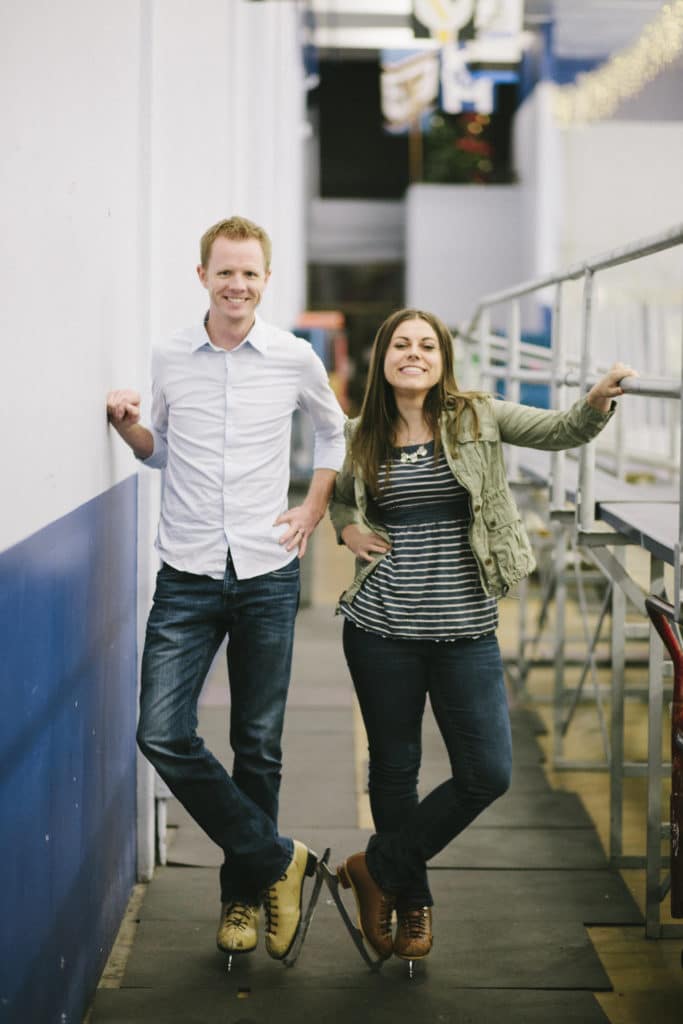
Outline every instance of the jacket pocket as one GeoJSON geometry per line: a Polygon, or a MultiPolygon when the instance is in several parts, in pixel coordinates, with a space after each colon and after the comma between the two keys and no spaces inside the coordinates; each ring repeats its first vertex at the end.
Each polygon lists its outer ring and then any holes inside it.
{"type": "Polygon", "coordinates": [[[484,495],[482,502],[482,516],[488,531],[492,534],[511,524],[520,522],[520,517],[517,509],[508,493],[504,490],[497,490],[484,495]]]}
{"type": "Polygon", "coordinates": [[[486,496],[482,504],[482,515],[487,531],[489,554],[487,561],[489,570],[493,572],[506,589],[527,575],[534,568],[534,559],[526,533],[517,509],[506,491],[498,491],[486,496]]]}

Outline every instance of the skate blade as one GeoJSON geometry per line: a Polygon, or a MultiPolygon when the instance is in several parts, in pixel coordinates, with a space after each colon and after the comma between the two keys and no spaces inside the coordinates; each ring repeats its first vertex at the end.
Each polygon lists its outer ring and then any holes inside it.
{"type": "Polygon", "coordinates": [[[289,951],[282,961],[286,967],[294,967],[300,953],[307,935],[318,901],[323,882],[323,876],[321,870],[321,865],[326,864],[331,852],[328,847],[320,859],[310,852],[306,872],[307,877],[315,876],[315,880],[306,909],[302,916],[294,941],[289,951]]]}
{"type": "Polygon", "coordinates": [[[382,958],[370,956],[362,932],[353,921],[350,916],[339,892],[340,882],[338,875],[330,869],[327,863],[320,861],[320,871],[346,928],[357,950],[364,961],[373,972],[379,972],[384,962],[382,958]]]}

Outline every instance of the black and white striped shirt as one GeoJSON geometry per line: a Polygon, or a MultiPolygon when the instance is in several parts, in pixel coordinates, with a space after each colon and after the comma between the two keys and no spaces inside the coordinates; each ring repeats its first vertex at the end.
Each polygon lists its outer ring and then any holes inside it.
{"type": "Polygon", "coordinates": [[[413,445],[398,450],[390,465],[389,481],[373,504],[377,520],[383,522],[391,538],[391,549],[364,582],[352,602],[340,604],[342,613],[359,627],[384,636],[445,641],[477,636],[494,631],[497,625],[497,602],[485,594],[468,537],[470,514],[468,494],[454,477],[443,454],[435,464],[433,441],[424,446],[413,445]],[[424,452],[411,461],[401,461],[401,452],[410,457],[420,449],[424,452]]]}

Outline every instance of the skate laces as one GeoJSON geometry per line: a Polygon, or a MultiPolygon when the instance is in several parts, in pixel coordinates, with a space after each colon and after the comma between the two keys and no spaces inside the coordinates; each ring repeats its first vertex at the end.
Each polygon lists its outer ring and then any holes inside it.
{"type": "MultiPolygon", "coordinates": [[[[269,932],[274,930],[271,926],[277,928],[278,916],[278,902],[276,885],[272,885],[266,892],[263,898],[263,904],[266,920],[266,927],[269,932]]],[[[287,877],[286,871],[280,878],[279,882],[285,881],[287,877]]]]}
{"type": "Polygon", "coordinates": [[[407,934],[410,939],[419,939],[427,936],[428,932],[428,919],[427,908],[414,908],[414,909],[402,911],[399,915],[399,927],[407,934]]]}
{"type": "Polygon", "coordinates": [[[245,904],[235,902],[229,904],[226,909],[224,917],[224,923],[238,930],[245,930],[248,926],[250,922],[252,914],[252,908],[245,904]]]}
{"type": "Polygon", "coordinates": [[[395,901],[393,897],[387,894],[383,893],[380,899],[379,922],[379,930],[382,935],[387,935],[391,934],[392,928],[392,915],[395,908],[395,901]]]}

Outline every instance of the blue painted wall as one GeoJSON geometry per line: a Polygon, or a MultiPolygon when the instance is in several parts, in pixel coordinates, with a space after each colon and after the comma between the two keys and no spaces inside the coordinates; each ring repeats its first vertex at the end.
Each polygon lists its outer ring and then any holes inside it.
{"type": "Polygon", "coordinates": [[[0,1021],[25,1024],[79,1024],[101,973],[135,879],[135,740],[137,655],[136,570],[137,477],[133,476],[0,555],[0,881],[3,907],[0,916],[0,1021]]]}

